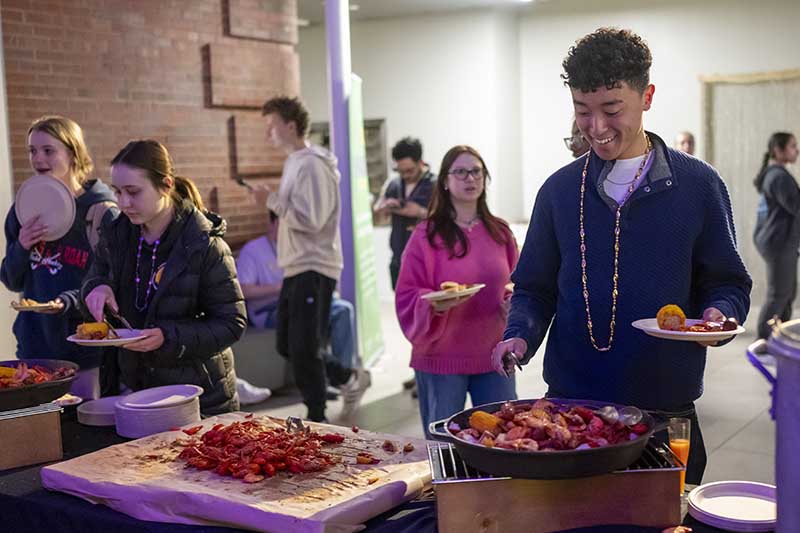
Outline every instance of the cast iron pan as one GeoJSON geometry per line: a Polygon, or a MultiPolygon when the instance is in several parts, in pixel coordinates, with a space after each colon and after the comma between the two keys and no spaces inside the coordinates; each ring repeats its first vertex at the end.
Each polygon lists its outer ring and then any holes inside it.
{"type": "Polygon", "coordinates": [[[16,367],[20,362],[24,362],[30,366],[37,365],[53,370],[62,367],[73,368],[76,372],[71,376],[56,380],[15,388],[0,388],[0,411],[30,407],[53,401],[69,391],[72,383],[76,377],[79,367],[76,363],[63,360],[49,359],[26,359],[24,360],[16,360],[0,361],[0,366],[16,367]]]}
{"type": "MultiPolygon", "coordinates": [[[[447,429],[453,421],[463,429],[469,428],[468,418],[475,411],[480,410],[490,413],[498,411],[505,402],[499,402],[475,407],[459,412],[448,419],[432,422],[429,426],[429,431],[434,438],[452,443],[463,460],[470,465],[480,471],[498,476],[509,476],[519,478],[542,479],[560,479],[584,477],[602,474],[626,468],[640,457],[648,441],[656,428],[653,417],[644,411],[641,423],[647,424],[648,430],[635,439],[621,443],[595,448],[579,450],[533,451],[518,451],[499,448],[492,448],[458,438],[447,429]]],[[[549,402],[566,407],[580,405],[595,409],[610,405],[619,409],[625,406],[608,402],[551,398],[546,398],[549,402]]],[[[533,404],[534,400],[514,400],[512,404],[533,404]]]]}

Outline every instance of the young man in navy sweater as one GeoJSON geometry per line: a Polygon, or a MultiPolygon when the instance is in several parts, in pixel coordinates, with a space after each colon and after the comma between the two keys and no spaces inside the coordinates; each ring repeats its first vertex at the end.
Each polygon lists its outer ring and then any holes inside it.
{"type": "Polygon", "coordinates": [[[729,195],[717,171],[704,162],[668,147],[660,137],[643,129],[642,114],[652,106],[655,88],[648,79],[652,58],[646,43],[631,31],[602,28],[578,41],[565,58],[563,78],[571,90],[577,124],[591,151],[551,175],[539,190],[521,257],[511,280],[516,283],[504,339],[491,354],[497,372],[514,371],[507,354],[526,364],[536,352],[549,329],[544,362],[544,378],[549,385],[548,396],[602,400],[660,411],[663,416],[686,416],[692,420],[691,447],[686,482],[700,483],[707,457],[693,403],[702,393],[707,347],[696,343],[656,339],[630,326],[634,320],[653,317],[664,304],[678,304],[688,316],[714,320],[735,317],[741,323],[746,319],[752,282],[738,252],[729,195]]]}

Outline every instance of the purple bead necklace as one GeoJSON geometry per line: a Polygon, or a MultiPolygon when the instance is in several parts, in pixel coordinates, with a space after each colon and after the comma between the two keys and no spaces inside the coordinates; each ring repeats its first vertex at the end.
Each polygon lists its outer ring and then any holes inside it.
{"type": "Polygon", "coordinates": [[[148,306],[151,293],[154,286],[155,272],[155,266],[158,247],[160,243],[160,239],[155,240],[151,258],[151,270],[144,298],[144,303],[140,304],[140,284],[141,280],[140,273],[140,263],[144,238],[142,235],[139,239],[136,261],[135,282],[136,286],[135,295],[135,308],[141,312],[146,310],[148,306]]]}

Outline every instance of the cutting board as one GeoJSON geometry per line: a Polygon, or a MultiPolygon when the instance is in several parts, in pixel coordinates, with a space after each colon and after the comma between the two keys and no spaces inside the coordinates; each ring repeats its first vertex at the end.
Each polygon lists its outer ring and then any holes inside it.
{"type": "MultiPolygon", "coordinates": [[[[308,423],[316,431],[323,433],[334,432],[346,436],[343,444],[326,446],[325,452],[342,457],[342,462],[323,472],[290,475],[284,472],[255,484],[244,483],[239,479],[220,476],[212,472],[185,468],[185,462],[174,460],[183,448],[174,442],[187,436],[180,431],[172,431],[113,446],[80,457],[43,468],[41,472],[43,487],[74,495],[94,503],[102,504],[141,520],[200,525],[221,525],[268,532],[349,532],[361,530],[363,522],[418,495],[431,480],[425,441],[324,424],[308,423]],[[355,455],[366,450],[381,461],[374,465],[357,465],[355,455]],[[386,440],[394,441],[398,451],[390,454],[381,447],[386,440]],[[405,443],[413,443],[414,451],[402,452],[405,443]]],[[[245,420],[247,413],[230,413],[203,420],[200,434],[215,424],[245,420]]],[[[283,428],[282,420],[267,417],[258,417],[269,424],[283,428]]]]}

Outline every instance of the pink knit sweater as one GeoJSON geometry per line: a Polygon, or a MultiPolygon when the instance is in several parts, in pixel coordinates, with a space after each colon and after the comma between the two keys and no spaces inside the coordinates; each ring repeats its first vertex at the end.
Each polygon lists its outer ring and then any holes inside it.
{"type": "Polygon", "coordinates": [[[494,241],[482,223],[475,226],[471,232],[465,232],[469,242],[469,252],[465,257],[451,259],[445,246],[434,250],[429,244],[425,234],[427,223],[417,225],[404,251],[396,292],[396,310],[401,328],[412,345],[411,367],[420,371],[436,374],[475,374],[491,372],[490,354],[495,345],[502,339],[506,318],[503,303],[511,272],[516,265],[518,257],[517,245],[510,231],[507,245],[502,245],[494,241]],[[483,283],[487,286],[466,301],[442,314],[435,314],[429,302],[420,296],[439,290],[443,281],[453,281],[464,284],[483,283]]]}

